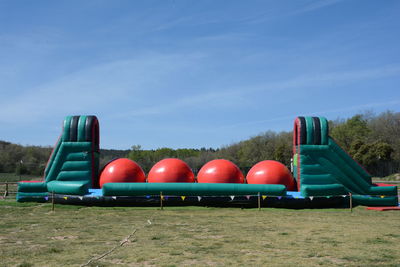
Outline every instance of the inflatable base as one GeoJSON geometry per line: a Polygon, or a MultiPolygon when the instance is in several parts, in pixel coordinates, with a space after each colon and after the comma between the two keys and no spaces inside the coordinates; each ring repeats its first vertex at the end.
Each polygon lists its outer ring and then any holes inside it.
{"type": "MultiPolygon", "coordinates": [[[[258,208],[258,203],[260,200],[260,207],[265,208],[287,208],[294,209],[317,208],[345,208],[349,206],[349,200],[348,196],[319,197],[311,198],[305,198],[300,196],[299,192],[293,192],[289,191],[286,196],[269,196],[261,195],[260,197],[256,195],[246,196],[170,196],[166,195],[162,196],[163,207],[184,206],[226,207],[247,208],[258,208]]],[[[54,194],[54,202],[58,204],[111,207],[118,206],[157,207],[161,206],[161,195],[133,196],[103,196],[100,189],[91,189],[89,194],[83,195],[76,195],[54,194]]],[[[52,194],[41,199],[45,201],[51,201],[52,194]]],[[[25,197],[19,197],[18,201],[23,202],[25,197]]],[[[35,200],[31,198],[25,201],[37,201],[37,197],[35,200]]]]}

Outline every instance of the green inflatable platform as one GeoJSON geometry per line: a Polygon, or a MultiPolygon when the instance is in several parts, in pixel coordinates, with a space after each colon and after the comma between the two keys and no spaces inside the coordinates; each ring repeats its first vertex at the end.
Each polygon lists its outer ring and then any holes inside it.
{"type": "Polygon", "coordinates": [[[232,195],[237,196],[255,195],[284,196],[286,195],[286,186],[274,184],[268,185],[250,184],[231,184],[223,183],[219,184],[211,183],[108,183],[103,186],[102,190],[104,196],[134,196],[155,195],[159,195],[161,191],[163,195],[188,196],[228,196],[232,195]]]}

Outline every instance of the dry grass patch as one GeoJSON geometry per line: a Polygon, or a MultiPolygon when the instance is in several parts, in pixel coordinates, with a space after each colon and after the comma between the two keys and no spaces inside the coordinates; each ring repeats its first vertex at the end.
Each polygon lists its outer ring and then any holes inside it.
{"type": "Polygon", "coordinates": [[[367,211],[362,207],[356,208],[353,213],[343,209],[307,210],[264,209],[260,212],[256,209],[184,207],[177,208],[167,207],[162,212],[156,208],[119,207],[111,208],[68,206],[57,205],[54,213],[50,212],[50,204],[20,204],[10,199],[0,202],[0,256],[3,266],[80,266],[93,257],[99,256],[118,244],[134,230],[138,229],[134,236],[122,246],[109,255],[98,261],[94,261],[90,266],[215,266],[227,265],[313,266],[359,266],[370,265],[395,266],[400,262],[399,241],[400,212],[392,211],[385,212],[367,211]]]}

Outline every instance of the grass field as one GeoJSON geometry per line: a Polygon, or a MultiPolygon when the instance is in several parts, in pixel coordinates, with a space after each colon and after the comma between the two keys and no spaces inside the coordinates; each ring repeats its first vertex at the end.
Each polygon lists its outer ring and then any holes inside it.
{"type": "Polygon", "coordinates": [[[51,204],[25,203],[16,203],[13,199],[0,200],[0,266],[81,266],[91,259],[117,247],[112,253],[97,261],[93,261],[89,266],[222,266],[226,265],[241,266],[320,266],[400,266],[400,211],[379,212],[366,210],[362,207],[358,207],[351,213],[346,209],[309,210],[265,209],[206,208],[196,207],[167,207],[162,211],[155,208],[137,208],[131,207],[105,208],[56,205],[55,213],[51,211],[51,204]],[[119,246],[120,242],[136,230],[135,234],[123,245],[119,246]]]}

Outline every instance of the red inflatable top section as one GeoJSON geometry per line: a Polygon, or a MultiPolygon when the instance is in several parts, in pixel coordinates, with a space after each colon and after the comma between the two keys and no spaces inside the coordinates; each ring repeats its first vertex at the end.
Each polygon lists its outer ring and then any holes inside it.
{"type": "Polygon", "coordinates": [[[258,163],[252,167],[248,173],[246,178],[248,184],[281,184],[286,186],[287,190],[295,190],[295,182],[293,177],[287,167],[283,164],[277,161],[270,160],[266,160],[258,163]]]}
{"type": "Polygon", "coordinates": [[[112,183],[135,182],[146,182],[145,174],[141,167],[135,162],[129,159],[125,158],[121,158],[114,160],[107,164],[103,170],[100,175],[100,188],[106,183],[112,183]]]}
{"type": "Polygon", "coordinates": [[[153,166],[150,171],[148,175],[148,182],[151,183],[180,183],[178,182],[192,183],[195,181],[194,174],[189,166],[183,161],[179,159],[173,158],[168,158],[160,161],[153,166]]]}
{"type": "Polygon", "coordinates": [[[244,176],[240,170],[235,164],[230,161],[222,159],[217,159],[209,162],[204,165],[200,170],[198,174],[197,179],[198,183],[244,183],[244,176]]]}

